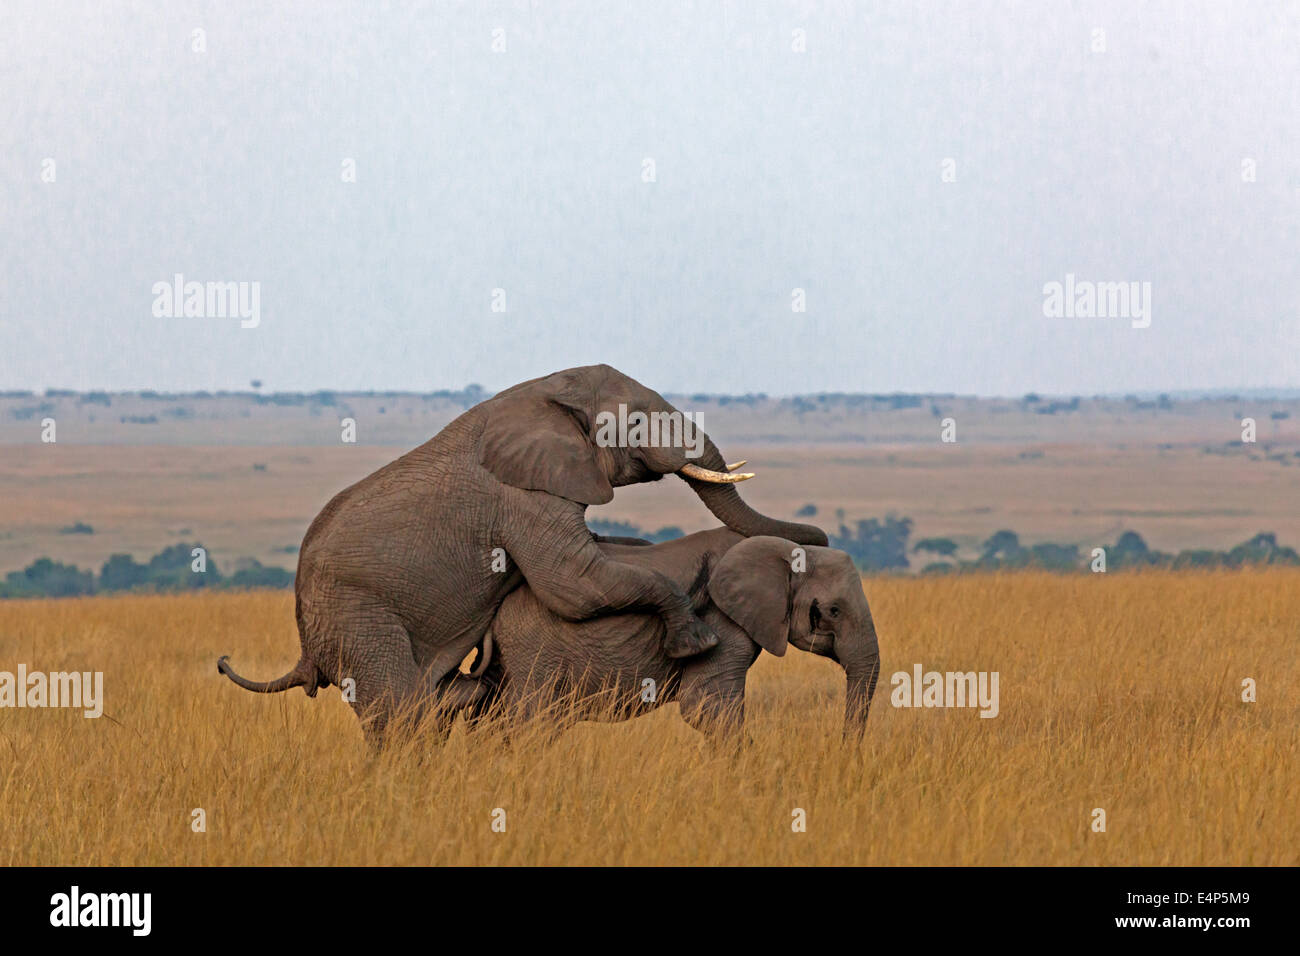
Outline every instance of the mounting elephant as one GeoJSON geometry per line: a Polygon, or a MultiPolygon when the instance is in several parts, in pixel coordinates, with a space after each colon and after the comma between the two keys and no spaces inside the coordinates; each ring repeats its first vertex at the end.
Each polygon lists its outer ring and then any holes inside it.
{"type": "Polygon", "coordinates": [[[484,639],[480,678],[462,677],[445,688],[453,711],[464,710],[474,726],[496,714],[527,718],[562,700],[553,719],[626,719],[673,700],[680,701],[682,716],[698,730],[727,735],[743,724],[746,674],[762,650],[782,657],[788,644],[839,662],[847,679],[844,734],[851,742],[861,739],[880,666],[877,635],[858,571],[844,552],[824,547],[800,546],[791,540],[767,536],[747,538],[722,527],[649,547],[604,543],[599,546],[608,558],[666,575],[686,591],[694,609],[720,636],[719,646],[689,659],[674,659],[662,651],[663,621],[653,614],[625,614],[575,622],[555,614],[527,584],[507,596],[484,639]]]}
{"type": "Polygon", "coordinates": [[[310,697],[329,684],[347,687],[372,743],[379,743],[394,707],[431,698],[481,639],[504,597],[524,580],[546,608],[567,620],[583,620],[618,611],[653,610],[663,622],[667,654],[685,657],[712,647],[718,638],[694,613],[680,585],[654,568],[606,553],[584,522],[585,507],[612,501],[613,488],[678,474],[718,519],[742,536],[775,535],[806,544],[825,545],[827,536],[815,527],[772,519],[749,509],[733,486],[746,475],[731,474],[722,455],[702,431],[692,448],[685,440],[654,445],[609,434],[610,416],[631,421],[635,412],[665,421],[682,414],[653,391],[607,365],[573,368],[516,385],[466,411],[429,441],[339,493],[311,524],[301,547],[295,585],[301,659],[291,671],[278,679],[260,683],[238,676],[223,657],[218,669],[243,688],[267,694],[302,685],[310,697]]]}

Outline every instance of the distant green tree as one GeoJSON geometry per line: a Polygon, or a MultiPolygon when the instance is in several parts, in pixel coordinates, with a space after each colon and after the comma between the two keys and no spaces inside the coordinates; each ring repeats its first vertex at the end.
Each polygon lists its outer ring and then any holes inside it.
{"type": "Polygon", "coordinates": [[[213,587],[221,582],[221,574],[210,553],[206,559],[206,570],[201,573],[192,570],[192,551],[196,548],[202,548],[201,544],[179,543],[168,547],[151,558],[147,566],[147,579],[150,585],[160,590],[180,590],[196,588],[213,587]]]}
{"type": "Polygon", "coordinates": [[[587,522],[588,528],[593,532],[603,537],[624,537],[645,538],[644,532],[637,526],[629,522],[595,518],[589,518],[587,522]]]}
{"type": "Polygon", "coordinates": [[[1079,550],[1077,545],[1065,545],[1046,542],[1033,545],[1030,549],[1030,556],[1029,563],[1034,566],[1054,571],[1070,571],[1078,569],[1080,562],[1079,550]]]}
{"type": "Polygon", "coordinates": [[[1125,531],[1119,538],[1108,555],[1110,565],[1117,566],[1127,564],[1142,564],[1146,563],[1150,550],[1143,538],[1138,533],[1131,531],[1125,531]]]}
{"type": "Polygon", "coordinates": [[[83,571],[75,566],[56,562],[47,557],[42,557],[23,570],[9,573],[6,577],[6,597],[64,597],[90,594],[94,592],[94,576],[92,571],[83,571]]]}
{"type": "Polygon", "coordinates": [[[954,557],[958,549],[957,543],[953,539],[933,537],[920,540],[913,547],[913,552],[928,552],[944,557],[954,557]]]}
{"type": "Polygon", "coordinates": [[[811,503],[807,503],[796,511],[796,517],[814,517],[817,513],[817,508],[815,504],[811,503]]]}
{"type": "Polygon", "coordinates": [[[980,563],[997,566],[1014,566],[1024,564],[1028,557],[1028,553],[1021,545],[1017,533],[1004,529],[996,532],[983,543],[980,563]]]}
{"type": "Polygon", "coordinates": [[[631,537],[658,543],[676,539],[684,536],[684,532],[679,526],[665,526],[653,532],[645,531],[635,524],[625,521],[592,518],[586,521],[590,530],[603,537],[631,537]]]}
{"type": "Polygon", "coordinates": [[[1107,569],[1112,570],[1168,566],[1172,564],[1172,558],[1164,553],[1150,549],[1142,537],[1137,532],[1127,531],[1121,535],[1114,545],[1107,549],[1107,569]]]}
{"type": "Polygon", "coordinates": [[[282,568],[264,565],[253,559],[248,565],[239,569],[222,582],[222,588],[285,588],[292,587],[295,577],[294,573],[282,568]]]}
{"type": "Polygon", "coordinates": [[[1275,534],[1261,532],[1249,540],[1236,546],[1227,553],[1225,563],[1233,568],[1249,564],[1277,564],[1292,565],[1300,563],[1300,557],[1295,550],[1288,547],[1280,547],[1277,543],[1275,534]]]}
{"type": "Polygon", "coordinates": [[[908,568],[908,540],[912,526],[912,519],[888,516],[882,521],[876,519],[859,520],[853,530],[841,524],[838,533],[830,536],[830,545],[848,553],[858,567],[864,570],[902,570],[908,568]]]}
{"type": "Polygon", "coordinates": [[[111,555],[102,567],[99,576],[99,589],[103,591],[125,591],[144,586],[148,578],[148,566],[137,563],[131,555],[120,553],[111,555]]]}

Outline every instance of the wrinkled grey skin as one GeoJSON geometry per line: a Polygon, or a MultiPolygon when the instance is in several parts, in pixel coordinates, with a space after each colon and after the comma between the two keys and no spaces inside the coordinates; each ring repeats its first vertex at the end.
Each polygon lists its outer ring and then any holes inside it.
{"type": "Polygon", "coordinates": [[[608,557],[666,574],[690,595],[694,608],[721,638],[718,647],[686,660],[670,658],[662,651],[662,620],[653,614],[623,614],[574,623],[553,613],[526,584],[507,597],[491,626],[487,648],[491,659],[481,680],[462,678],[448,692],[481,697],[467,706],[468,717],[476,724],[484,713],[500,712],[528,718],[562,695],[590,698],[590,707],[566,714],[571,718],[626,719],[677,699],[683,716],[693,727],[710,734],[731,735],[743,724],[746,673],[763,649],[782,657],[788,644],[836,661],[846,670],[847,686],[844,732],[847,740],[860,741],[880,668],[878,641],[858,571],[844,552],[824,547],[805,546],[805,571],[794,571],[796,543],[772,536],[747,538],[722,528],[647,547],[608,543],[600,545],[608,557]],[[646,679],[653,681],[653,701],[645,701],[646,679]]]}
{"type": "MultiPolygon", "coordinates": [[[[322,687],[355,681],[355,708],[372,744],[379,744],[394,709],[436,698],[483,635],[505,596],[525,579],[537,599],[561,619],[582,620],[620,611],[645,610],[658,615],[668,652],[682,657],[708,647],[718,638],[693,612],[681,586],[655,569],[603,551],[583,520],[587,506],[611,501],[614,487],[660,479],[689,463],[718,472],[727,468],[722,455],[706,437],[701,456],[689,460],[683,447],[651,448],[600,447],[595,441],[600,411],[675,412],[661,396],[607,365],[571,369],[517,385],[468,410],[429,441],[338,494],[312,523],[302,544],[295,585],[301,657],[295,668],[275,681],[257,682],[238,676],[223,657],[218,669],[241,687],[266,694],[301,685],[311,697],[322,687]],[[491,570],[494,549],[503,548],[509,560],[504,574],[491,570]]],[[[815,527],[767,518],[747,507],[732,484],[707,484],[682,476],[717,518],[743,536],[770,534],[812,544],[826,544],[825,534],[815,527]]]]}

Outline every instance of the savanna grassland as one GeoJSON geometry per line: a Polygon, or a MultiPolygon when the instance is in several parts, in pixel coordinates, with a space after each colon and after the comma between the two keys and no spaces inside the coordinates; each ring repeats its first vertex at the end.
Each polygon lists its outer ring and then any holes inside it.
{"type": "MultiPolygon", "coordinates": [[[[1226,397],[1154,402],[1131,397],[997,399],[953,396],[810,396],[783,398],[672,395],[679,408],[696,413],[729,460],[747,459],[758,477],[744,486],[745,499],[761,512],[786,519],[812,504],[814,523],[833,531],[839,523],[894,514],[914,519],[913,538],[950,537],[970,560],[979,556],[982,542],[999,529],[1012,529],[1029,545],[1044,540],[1077,544],[1083,554],[1134,530],[1158,550],[1229,549],[1260,532],[1276,532],[1280,545],[1300,547],[1300,511],[1295,506],[1300,460],[1300,397],[1270,400],[1226,397]],[[1242,442],[1245,417],[1257,422],[1257,442],[1242,442]],[[940,441],[944,420],[954,422],[954,443],[940,441]]],[[[129,553],[142,561],[174,543],[202,543],[225,573],[241,558],[290,569],[309,523],[334,494],[430,438],[483,394],[334,393],[276,394],[48,393],[42,396],[0,392],[0,578],[43,556],[96,571],[113,553],[129,553]],[[340,441],[341,418],[356,420],[356,444],[340,441]],[[42,441],[45,417],[58,422],[57,442],[42,441]],[[94,533],[68,534],[79,523],[94,533]]],[[[588,510],[592,519],[628,521],[648,531],[675,525],[687,533],[716,526],[717,521],[678,480],[620,488],[614,502],[588,510]]]]}
{"type": "Polygon", "coordinates": [[[298,658],[290,594],[270,592],[0,602],[1,669],[104,671],[106,716],[94,720],[66,710],[0,710],[0,864],[1218,864],[1300,864],[1300,659],[1300,571],[1276,569],[1233,572],[870,578],[865,584],[881,636],[884,673],[860,752],[845,751],[839,737],[844,679],[835,664],[792,650],[781,660],[764,655],[750,674],[749,744],[733,754],[710,747],[678,718],[675,705],[629,724],[581,726],[553,741],[525,733],[510,744],[457,727],[444,747],[422,738],[373,758],[335,687],[311,701],[298,690],[272,697],[247,694],[216,674],[215,660],[227,652],[242,673],[262,678],[280,674],[298,658]],[[974,710],[896,709],[890,705],[889,675],[919,663],[927,670],[999,671],[1000,715],[982,720],[974,710]],[[1242,679],[1258,683],[1258,702],[1241,702],[1242,679]],[[1090,831],[1094,807],[1107,811],[1106,833],[1090,831]],[[791,832],[793,808],[806,810],[807,832],[791,832]],[[206,833],[190,829],[195,807],[206,812],[206,833]],[[506,812],[506,833],[490,829],[495,807],[506,812]]]}

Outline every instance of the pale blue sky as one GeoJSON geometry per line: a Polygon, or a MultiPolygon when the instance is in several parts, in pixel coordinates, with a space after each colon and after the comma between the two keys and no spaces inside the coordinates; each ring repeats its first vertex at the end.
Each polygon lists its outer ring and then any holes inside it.
{"type": "Polygon", "coordinates": [[[479,382],[491,389],[570,365],[608,361],[661,391],[1081,393],[1300,385],[1300,3],[1025,3],[585,4],[171,3],[141,4],[8,0],[0,57],[0,388],[225,389],[261,379],[267,389],[435,389],[479,382]],[[1152,282],[1152,327],[1138,330],[1122,319],[1045,319],[1042,286],[1065,277],[1152,282]],[[242,330],[237,320],[153,317],[151,286],[179,272],[191,279],[261,282],[261,325],[242,330]],[[506,289],[508,313],[489,311],[492,288],[506,289]],[[791,313],[793,288],[807,289],[808,312],[791,313]],[[340,181],[343,158],[356,159],[357,183],[340,181]],[[940,181],[945,157],[956,160],[956,182],[940,181]],[[792,30],[805,30],[807,53],[792,52],[792,30]],[[1257,182],[1242,182],[1242,159],[1255,160],[1257,182]],[[1092,53],[1093,28],[1105,29],[1106,52],[1092,53]],[[44,158],[55,158],[56,182],[41,182],[44,158]],[[206,30],[206,53],[190,49],[197,27],[206,30]],[[645,158],[654,159],[657,182],[641,181],[645,158]],[[493,53],[493,29],[504,30],[506,52],[493,53]]]}

